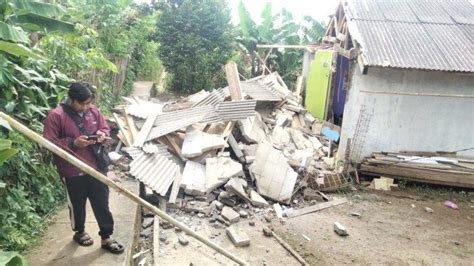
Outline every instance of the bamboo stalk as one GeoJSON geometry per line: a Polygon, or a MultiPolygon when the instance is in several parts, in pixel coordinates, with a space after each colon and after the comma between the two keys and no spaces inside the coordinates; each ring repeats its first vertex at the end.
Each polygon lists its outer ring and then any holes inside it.
{"type": "Polygon", "coordinates": [[[44,147],[67,161],[98,180],[121,193],[133,201],[142,206],[149,209],[153,213],[177,227],[181,229],[188,234],[237,263],[241,265],[248,265],[246,262],[206,238],[195,232],[170,216],[163,211],[144,200],[130,191],[117,184],[93,168],[88,165],[41,136],[14,119],[2,112],[0,112],[0,118],[4,119],[9,123],[11,127],[23,134],[30,139],[44,147]]]}

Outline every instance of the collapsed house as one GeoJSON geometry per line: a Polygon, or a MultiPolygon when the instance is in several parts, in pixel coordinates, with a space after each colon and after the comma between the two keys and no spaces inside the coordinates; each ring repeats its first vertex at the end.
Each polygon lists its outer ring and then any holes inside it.
{"type": "Polygon", "coordinates": [[[338,128],[329,123],[320,121],[307,112],[276,72],[235,84],[209,92],[202,91],[179,100],[167,102],[154,102],[138,98],[125,98],[127,104],[115,108],[114,119],[119,129],[118,137],[121,142],[115,151],[124,152],[130,158],[129,171],[142,185],[143,195],[158,195],[167,201],[170,208],[189,209],[211,215],[217,203],[232,207],[242,204],[259,208],[269,207],[271,203],[292,204],[296,192],[333,191],[349,184],[348,180],[335,165],[334,156],[337,151],[338,128]],[[195,200],[204,202],[202,206],[189,206],[188,202],[195,200]]]}

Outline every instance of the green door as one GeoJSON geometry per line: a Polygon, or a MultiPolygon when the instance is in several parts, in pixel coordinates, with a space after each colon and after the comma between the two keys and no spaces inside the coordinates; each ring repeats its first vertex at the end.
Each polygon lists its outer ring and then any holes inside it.
{"type": "Polygon", "coordinates": [[[315,57],[311,65],[311,68],[308,74],[306,88],[305,107],[313,116],[322,120],[326,119],[328,104],[328,98],[330,94],[330,89],[332,69],[332,64],[334,51],[329,50],[316,51],[315,57]]]}

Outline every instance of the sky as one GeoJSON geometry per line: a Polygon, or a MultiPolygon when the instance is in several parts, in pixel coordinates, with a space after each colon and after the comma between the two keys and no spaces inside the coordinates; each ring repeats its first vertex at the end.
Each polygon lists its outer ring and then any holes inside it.
{"type": "MultiPolygon", "coordinates": [[[[277,13],[283,8],[285,8],[291,12],[295,20],[298,22],[302,20],[304,16],[309,15],[321,22],[327,23],[329,20],[329,15],[333,14],[340,0],[263,0],[242,0],[247,9],[250,13],[254,21],[259,25],[262,10],[267,2],[271,2],[273,13],[277,13]]],[[[239,24],[238,11],[238,5],[240,0],[225,0],[230,4],[232,15],[232,20],[234,24],[239,24]]],[[[147,0],[133,0],[137,3],[150,2],[147,0]]]]}

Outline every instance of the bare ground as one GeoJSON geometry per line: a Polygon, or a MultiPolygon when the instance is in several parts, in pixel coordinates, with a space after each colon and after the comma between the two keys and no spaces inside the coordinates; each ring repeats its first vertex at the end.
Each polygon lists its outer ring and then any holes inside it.
{"type": "Polygon", "coordinates": [[[474,265],[474,203],[472,194],[465,197],[464,201],[460,203],[460,210],[450,209],[442,205],[447,198],[430,199],[417,193],[405,191],[382,193],[372,191],[357,193],[347,196],[350,200],[349,204],[342,205],[310,214],[289,219],[284,224],[273,222],[274,229],[286,239],[312,265],[356,264],[389,265],[474,265]],[[345,237],[338,236],[333,230],[333,225],[337,220],[347,228],[349,236],[345,237]],[[360,218],[352,216],[351,212],[357,212],[361,214],[360,218]],[[434,209],[433,213],[425,212],[424,207],[434,209]],[[303,235],[308,236],[309,242],[303,235]]]}

